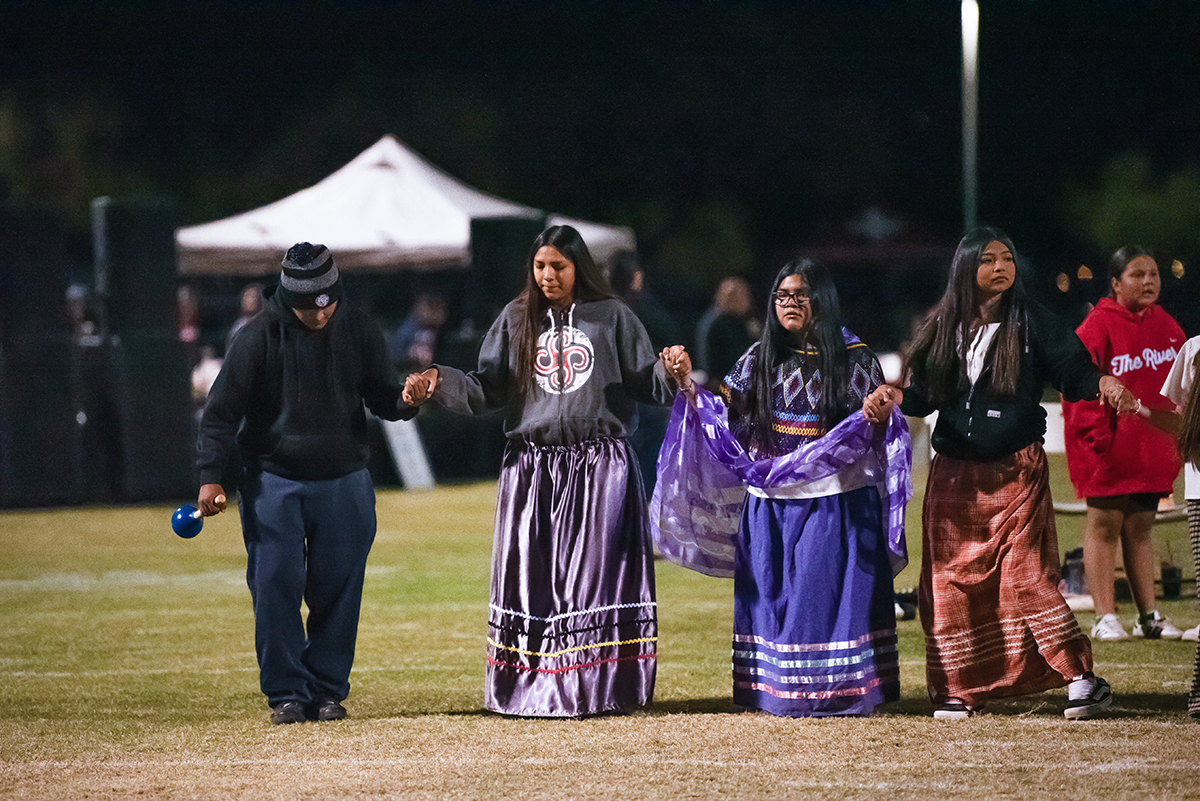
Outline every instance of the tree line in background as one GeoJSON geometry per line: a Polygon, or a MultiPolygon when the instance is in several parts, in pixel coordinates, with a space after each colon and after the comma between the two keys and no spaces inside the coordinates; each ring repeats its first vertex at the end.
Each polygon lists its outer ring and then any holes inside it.
{"type": "MultiPolygon", "coordinates": [[[[137,4],[68,3],[7,8],[0,52],[0,194],[59,209],[72,223],[81,262],[88,262],[91,199],[103,195],[160,194],[178,200],[182,225],[214,219],[265,204],[317,181],[385,133],[394,133],[459,179],[518,202],[635,228],[651,280],[688,303],[702,302],[720,276],[733,273],[758,278],[806,244],[853,239],[845,225],[869,205],[883,209],[904,227],[897,237],[954,242],[961,230],[958,4],[819,3],[678,5],[512,4],[137,4]]],[[[1051,269],[1083,259],[1097,260],[1131,240],[1185,259],[1200,253],[1199,13],[1195,4],[1157,3],[1013,3],[985,7],[981,35],[981,219],[1004,226],[1051,269]]]]}

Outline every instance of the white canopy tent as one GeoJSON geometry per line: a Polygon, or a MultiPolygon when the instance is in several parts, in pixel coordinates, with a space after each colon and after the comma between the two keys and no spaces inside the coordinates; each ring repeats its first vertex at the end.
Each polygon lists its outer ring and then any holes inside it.
{"type": "Polygon", "coordinates": [[[274,272],[287,248],[299,241],[320,242],[333,250],[341,270],[387,271],[468,266],[471,262],[471,222],[480,219],[545,219],[546,225],[567,224],[577,227],[597,261],[606,262],[622,251],[634,251],[637,242],[631,229],[561,217],[484,193],[442,172],[389,134],[340,169],[314,185],[268,205],[221,220],[179,229],[175,232],[180,274],[189,276],[212,275],[263,276],[274,272]]]}

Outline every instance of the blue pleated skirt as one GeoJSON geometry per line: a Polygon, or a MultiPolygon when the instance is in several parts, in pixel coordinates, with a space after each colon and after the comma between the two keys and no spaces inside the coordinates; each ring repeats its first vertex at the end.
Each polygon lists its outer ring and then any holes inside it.
{"type": "Polygon", "coordinates": [[[651,703],[656,673],[657,626],[653,556],[648,533],[645,497],[637,462],[624,439],[605,438],[570,446],[541,446],[510,440],[501,472],[493,551],[484,707],[497,713],[521,716],[574,717],[633,710],[651,703]]]}
{"type": "Polygon", "coordinates": [[[883,703],[899,699],[899,675],[894,606],[894,588],[878,491],[872,486],[838,495],[798,500],[777,500],[748,495],[737,541],[733,654],[733,701],[739,705],[785,716],[867,715],[883,703]]]}

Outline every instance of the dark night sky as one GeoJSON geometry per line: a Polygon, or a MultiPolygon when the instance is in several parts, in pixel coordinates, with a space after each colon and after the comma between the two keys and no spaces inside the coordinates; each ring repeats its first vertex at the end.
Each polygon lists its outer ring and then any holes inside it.
{"type": "MultiPolygon", "coordinates": [[[[812,2],[789,3],[229,3],[15,4],[0,10],[0,168],[14,197],[57,205],[82,222],[91,196],[137,191],[161,192],[178,199],[182,225],[221,217],[277,199],[324,177],[387,132],[395,134],[448,172],[483,189],[542,208],[635,226],[647,266],[665,276],[720,270],[722,262],[755,274],[770,271],[796,246],[841,238],[845,221],[872,202],[907,221],[911,235],[951,243],[962,233],[959,3],[955,2],[812,2]]],[[[1067,193],[1097,184],[1108,162],[1122,153],[1141,154],[1160,177],[1200,164],[1200,2],[982,0],[980,88],[980,219],[1006,228],[1020,245],[1053,262],[1095,257],[1066,214],[1067,193]]]]}

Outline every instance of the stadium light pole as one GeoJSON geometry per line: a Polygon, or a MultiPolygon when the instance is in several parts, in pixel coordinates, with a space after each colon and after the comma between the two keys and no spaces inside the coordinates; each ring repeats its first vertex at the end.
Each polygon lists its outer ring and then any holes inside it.
{"type": "Polygon", "coordinates": [[[977,78],[978,56],[979,6],[977,0],[962,0],[961,9],[963,66],[962,85],[963,180],[963,214],[964,230],[969,230],[976,226],[977,202],[977,114],[978,92],[977,78]]]}

